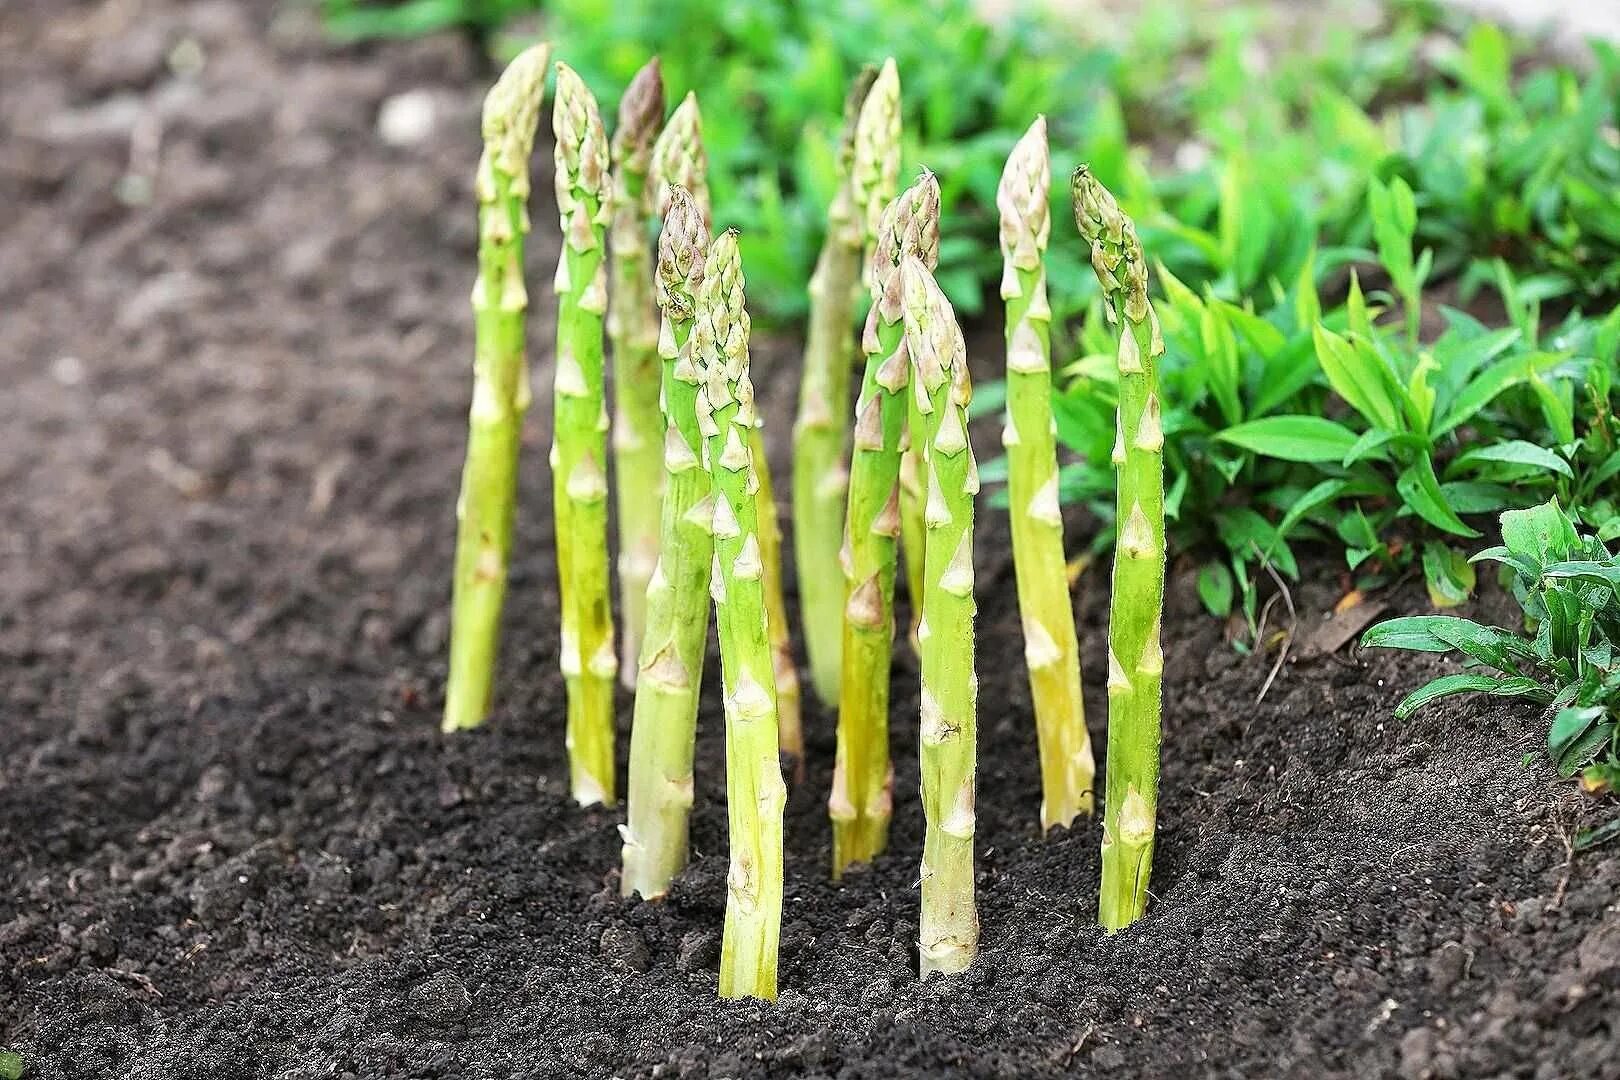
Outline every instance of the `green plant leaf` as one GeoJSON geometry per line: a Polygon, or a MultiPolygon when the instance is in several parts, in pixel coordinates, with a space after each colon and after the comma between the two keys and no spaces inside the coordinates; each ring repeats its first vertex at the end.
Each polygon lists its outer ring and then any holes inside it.
{"type": "Polygon", "coordinates": [[[1388,373],[1373,355],[1356,348],[1351,341],[1318,324],[1314,332],[1317,357],[1333,389],[1371,424],[1393,432],[1400,429],[1399,415],[1390,389],[1388,373]]]}
{"type": "Polygon", "coordinates": [[[1542,687],[1531,679],[1519,677],[1504,678],[1476,673],[1458,673],[1438,678],[1409,694],[1396,706],[1394,713],[1397,718],[1406,719],[1423,706],[1438,699],[1459,694],[1481,692],[1496,696],[1533,697],[1542,692],[1542,687]]]}
{"type": "Polygon", "coordinates": [[[1507,551],[1538,570],[1547,563],[1566,560],[1578,549],[1579,543],[1573,523],[1555,499],[1534,507],[1506,512],[1500,518],[1501,531],[1507,551]]]}
{"type": "Polygon", "coordinates": [[[1423,566],[1428,593],[1432,603],[1439,608],[1455,607],[1466,602],[1476,585],[1476,573],[1474,567],[1463,554],[1443,543],[1431,542],[1423,546],[1423,566]]]}
{"type": "Polygon", "coordinates": [[[1206,609],[1217,618],[1226,618],[1231,614],[1234,595],[1234,582],[1231,572],[1223,562],[1211,561],[1200,567],[1197,582],[1199,595],[1206,609]]]}
{"type": "Polygon", "coordinates": [[[1470,449],[1453,461],[1447,471],[1449,475],[1468,471],[1473,466],[1483,463],[1492,463],[1518,465],[1540,469],[1568,477],[1573,477],[1573,471],[1568,463],[1555,452],[1524,440],[1511,440],[1505,442],[1490,444],[1470,449]]]}
{"type": "Polygon", "coordinates": [[[1548,733],[1548,751],[1561,776],[1568,777],[1590,762],[1597,752],[1611,738],[1614,721],[1609,717],[1607,708],[1601,705],[1586,706],[1567,706],[1556,713],[1548,733]]]}
{"type": "Polygon", "coordinates": [[[1342,460],[1358,442],[1355,433],[1342,425],[1321,417],[1301,415],[1269,416],[1237,425],[1220,432],[1217,438],[1256,453],[1294,462],[1336,462],[1342,460]]]}
{"type": "Polygon", "coordinates": [[[1464,537],[1478,538],[1481,534],[1463,522],[1446,503],[1429,457],[1425,454],[1420,460],[1404,470],[1397,481],[1397,489],[1406,505],[1427,522],[1444,531],[1464,537]]]}

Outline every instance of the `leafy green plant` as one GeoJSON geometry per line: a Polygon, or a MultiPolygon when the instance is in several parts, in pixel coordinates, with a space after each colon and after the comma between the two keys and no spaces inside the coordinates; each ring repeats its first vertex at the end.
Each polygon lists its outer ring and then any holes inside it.
{"type": "Polygon", "coordinates": [[[389,38],[413,37],[449,29],[464,29],[483,36],[493,33],[521,14],[534,10],[540,6],[539,0],[406,0],[402,3],[386,4],[354,0],[320,0],[328,31],[342,39],[389,38]]]}
{"type": "Polygon", "coordinates": [[[1428,703],[1456,694],[1477,693],[1526,699],[1552,708],[1547,755],[1563,777],[1586,769],[1589,781],[1609,785],[1620,773],[1620,560],[1597,537],[1580,535],[1571,519],[1554,500],[1536,507],[1501,515],[1502,545],[1478,553],[1473,560],[1500,562],[1525,615],[1526,631],[1522,633],[1449,615],[1400,617],[1375,626],[1364,635],[1362,645],[1440,653],[1456,651],[1467,656],[1472,670],[1440,676],[1407,695],[1396,708],[1396,717],[1405,718],[1428,703]]]}
{"type": "Polygon", "coordinates": [[[1613,196],[1620,183],[1620,140],[1613,134],[1620,111],[1620,53],[1610,44],[1593,42],[1593,70],[1584,77],[1568,69],[1543,65],[1516,79],[1514,46],[1497,26],[1479,22],[1444,66],[1460,89],[1436,94],[1422,106],[1402,110],[1397,118],[1398,140],[1394,155],[1379,167],[1386,173],[1408,178],[1423,212],[1425,241],[1435,246],[1438,270],[1468,269],[1480,253],[1504,257],[1520,270],[1540,274],[1552,295],[1612,297],[1620,290],[1620,204],[1613,196]]]}

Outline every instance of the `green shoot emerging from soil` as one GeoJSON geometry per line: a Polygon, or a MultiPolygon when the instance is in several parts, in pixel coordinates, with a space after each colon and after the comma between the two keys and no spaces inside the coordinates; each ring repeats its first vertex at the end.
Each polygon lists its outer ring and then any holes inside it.
{"type": "MultiPolygon", "coordinates": [[[[664,90],[658,61],[655,57],[636,74],[620,101],[617,127],[612,140],[613,180],[610,293],[607,328],[612,344],[615,408],[613,436],[619,540],[618,563],[625,657],[637,658],[646,623],[647,589],[660,546],[659,508],[663,476],[661,465],[664,425],[659,406],[658,318],[653,305],[653,282],[646,228],[655,195],[648,182],[652,148],[664,118],[664,90]]],[[[633,664],[622,666],[623,682],[633,688],[636,676],[633,664]]]]}
{"type": "Polygon", "coordinates": [[[694,738],[709,616],[713,505],[709,473],[700,466],[705,444],[697,419],[699,370],[693,356],[692,332],[709,240],[703,215],[683,186],[673,187],[659,243],[656,280],[663,325],[657,346],[662,359],[662,396],[665,425],[660,465],[665,474],[661,510],[660,553],[648,590],[648,626],[639,660],[632,732],[621,892],[651,898],[663,895],[688,858],[688,819],[693,797],[694,738]]]}
{"type": "MultiPolygon", "coordinates": [[[[810,309],[794,438],[792,493],[797,571],[802,582],[825,583],[840,580],[838,558],[849,479],[847,443],[850,425],[846,404],[854,355],[852,327],[865,233],[851,177],[863,106],[878,71],[868,66],[851,86],[838,151],[836,188],[827,212],[827,235],[809,285],[810,309]]],[[[839,589],[822,586],[800,589],[801,615],[814,689],[824,703],[836,705],[842,638],[842,596],[839,589]]]]}
{"type": "Polygon", "coordinates": [[[1109,716],[1100,922],[1112,932],[1140,918],[1146,907],[1154,839],[1159,766],[1162,659],[1160,636],[1165,566],[1162,409],[1156,372],[1164,347],[1156,315],[1147,295],[1147,269],[1133,223],[1084,165],[1073,174],[1074,213],[1081,236],[1090,244],[1092,265],[1104,292],[1107,317],[1119,330],[1117,361],[1119,385],[1116,440],[1112,458],[1118,472],[1117,496],[1120,518],[1110,607],[1108,677],[1109,716]]]}
{"type": "Polygon", "coordinates": [[[517,56],[486,97],[482,123],[485,144],[475,182],[479,206],[479,269],[472,296],[475,319],[474,393],[470,414],[468,447],[457,511],[459,522],[453,588],[450,667],[443,724],[446,731],[477,726],[489,712],[514,521],[521,428],[531,395],[525,351],[524,320],[529,301],[522,274],[524,241],[531,225],[526,202],[530,191],[529,163],[546,77],[549,47],[538,43],[517,56]]]}
{"type": "Polygon", "coordinates": [[[974,667],[973,519],[979,480],[967,433],[967,410],[971,395],[963,338],[948,300],[921,259],[908,255],[900,269],[905,346],[910,358],[912,400],[909,417],[913,445],[917,450],[926,481],[924,579],[918,635],[921,659],[920,770],[926,829],[921,869],[920,974],[961,972],[971,964],[977,952],[978,922],[974,896],[975,779],[977,682],[974,667]]]}
{"type": "Polygon", "coordinates": [[[749,318],[744,303],[744,284],[735,233],[727,230],[711,244],[700,289],[693,351],[699,366],[698,422],[705,439],[704,460],[712,479],[714,552],[711,578],[722,656],[726,726],[726,762],[730,865],[719,980],[720,996],[775,999],[783,882],[783,816],[786,794],[778,758],[778,716],[758,520],[759,466],[750,443],[757,424],[749,364],[749,318]]]}
{"type": "Polygon", "coordinates": [[[851,474],[842,558],[845,583],[844,636],[836,756],[829,807],[833,833],[833,875],[838,878],[851,864],[869,861],[885,849],[892,806],[892,780],[888,736],[890,676],[894,631],[893,600],[900,512],[898,483],[902,440],[907,426],[909,365],[905,349],[900,270],[904,258],[915,257],[931,267],[937,259],[939,240],[939,190],[936,178],[927,173],[884,210],[870,269],[873,299],[862,340],[867,362],[854,425],[851,474]]]}
{"type": "Polygon", "coordinates": [[[1041,760],[1043,830],[1092,812],[1095,765],[1083,711],[1077,635],[1069,595],[1059,496],[1054,420],[1051,405],[1050,322],[1044,259],[1050,228],[1050,169],[1044,118],[1038,118],[1009,156],[998,193],[1004,270],[1001,291],[1007,307],[1007,413],[1003,436],[1009,468],[1008,489],[1016,577],[1041,760]]]}
{"type": "Polygon", "coordinates": [[[555,184],[563,244],[554,286],[559,299],[554,397],[554,440],[551,457],[561,614],[561,666],[567,685],[567,738],[574,798],[583,805],[615,801],[613,687],[616,663],[609,593],[606,465],[608,418],[604,396],[604,316],[606,305],[605,227],[612,210],[607,140],[594,98],[573,70],[559,62],[553,120],[555,139],[555,184]]]}

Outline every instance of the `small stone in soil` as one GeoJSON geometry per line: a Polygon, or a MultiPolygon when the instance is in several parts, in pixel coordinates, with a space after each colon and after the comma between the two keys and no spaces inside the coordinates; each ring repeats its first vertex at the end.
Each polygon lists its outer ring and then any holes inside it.
{"type": "Polygon", "coordinates": [[[621,924],[614,924],[604,930],[599,941],[599,951],[605,959],[629,971],[644,972],[650,967],[650,958],[647,946],[641,935],[634,928],[621,924]]]}
{"type": "Polygon", "coordinates": [[[408,997],[408,1005],[412,1013],[426,1022],[438,1024],[454,1023],[466,1017],[470,1009],[470,995],[463,981],[453,973],[439,972],[411,990],[408,997]]]}

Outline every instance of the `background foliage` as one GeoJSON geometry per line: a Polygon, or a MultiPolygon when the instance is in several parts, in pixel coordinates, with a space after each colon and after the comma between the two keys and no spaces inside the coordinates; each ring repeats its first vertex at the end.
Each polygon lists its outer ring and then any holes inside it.
{"type": "MultiPolygon", "coordinates": [[[[671,96],[695,90],[703,106],[718,221],[741,227],[752,305],[763,323],[791,324],[800,317],[831,191],[833,142],[847,82],[862,64],[896,56],[905,92],[904,169],[931,168],[941,177],[944,223],[940,279],[961,311],[982,312],[1000,275],[993,194],[1006,153],[1036,113],[1048,115],[1056,176],[1085,159],[1139,222],[1146,251],[1159,264],[1158,297],[1166,333],[1168,511],[1177,551],[1197,559],[1206,606],[1254,622],[1261,583],[1298,574],[1296,544],[1335,547],[1362,588],[1421,570],[1437,606],[1460,603],[1477,579],[1462,549],[1500,512],[1558,497],[1577,523],[1605,542],[1620,533],[1614,383],[1620,316],[1601,317],[1620,293],[1620,55],[1594,44],[1588,71],[1554,64],[1490,24],[1449,22],[1424,0],[1395,1],[1372,29],[1322,18],[1288,22],[1283,5],[1235,5],[1188,18],[1187,4],[1156,0],[1125,22],[1027,12],[987,21],[970,0],[749,0],[408,0],[396,4],[323,0],[332,32],[357,38],[460,27],[498,42],[503,29],[555,40],[612,113],[620,89],[650,54],[661,55],[671,96]]],[[[1097,545],[1111,542],[1112,351],[1102,319],[1081,317],[1095,301],[1095,281],[1068,229],[1067,189],[1055,184],[1049,275],[1066,375],[1057,403],[1065,498],[1087,502],[1104,522],[1097,545]]],[[[980,413],[1000,407],[993,384],[974,399],[980,413]]]]}

